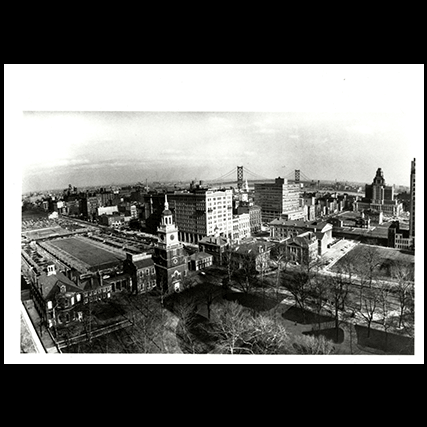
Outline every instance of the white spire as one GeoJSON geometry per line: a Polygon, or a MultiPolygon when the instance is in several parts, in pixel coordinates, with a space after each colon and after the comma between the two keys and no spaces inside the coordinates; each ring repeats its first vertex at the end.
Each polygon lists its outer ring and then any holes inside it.
{"type": "Polygon", "coordinates": [[[164,210],[169,210],[169,205],[167,199],[167,195],[165,192],[165,197],[164,210]]]}

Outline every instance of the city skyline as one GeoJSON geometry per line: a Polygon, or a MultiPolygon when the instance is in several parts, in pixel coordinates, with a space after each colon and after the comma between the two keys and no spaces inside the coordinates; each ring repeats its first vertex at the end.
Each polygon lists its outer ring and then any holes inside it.
{"type": "Polygon", "coordinates": [[[24,141],[22,172],[22,193],[67,187],[69,183],[78,187],[151,181],[170,181],[213,180],[241,164],[264,178],[284,177],[297,168],[312,180],[332,180],[366,183],[371,182],[377,168],[382,167],[387,184],[409,186],[409,177],[406,166],[414,157],[415,148],[407,128],[408,117],[403,113],[392,112],[384,113],[345,112],[341,113],[194,112],[91,112],[58,112],[28,111],[23,113],[24,141]]]}

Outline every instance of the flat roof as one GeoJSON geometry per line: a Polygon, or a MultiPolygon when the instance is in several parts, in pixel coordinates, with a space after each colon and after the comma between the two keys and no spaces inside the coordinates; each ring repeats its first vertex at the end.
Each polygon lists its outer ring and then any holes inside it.
{"type": "Polygon", "coordinates": [[[122,257],[107,250],[99,247],[86,240],[72,237],[73,238],[66,238],[44,242],[51,246],[52,246],[64,251],[91,267],[98,267],[102,266],[106,268],[122,261],[126,257],[124,253],[122,257]]]}

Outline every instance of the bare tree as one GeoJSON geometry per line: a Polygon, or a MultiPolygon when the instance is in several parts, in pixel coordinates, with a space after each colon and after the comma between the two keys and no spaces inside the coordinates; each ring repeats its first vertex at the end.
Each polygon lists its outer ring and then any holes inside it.
{"type": "Polygon", "coordinates": [[[223,282],[224,287],[230,287],[232,283],[232,278],[235,271],[236,270],[235,265],[233,262],[232,256],[233,252],[230,247],[227,247],[224,251],[222,255],[221,261],[221,265],[225,266],[225,267],[227,271],[227,280],[226,284],[223,282]]]}
{"type": "Polygon", "coordinates": [[[382,261],[375,246],[367,246],[362,255],[363,264],[362,262],[356,271],[360,280],[359,307],[360,310],[362,307],[362,299],[364,288],[372,289],[373,283],[378,277],[378,267],[381,265],[382,261]]]}
{"type": "Polygon", "coordinates": [[[257,281],[257,277],[258,273],[256,269],[255,262],[255,256],[250,253],[240,253],[235,257],[238,257],[236,263],[238,262],[239,268],[235,272],[234,276],[236,280],[235,283],[237,287],[245,293],[249,293],[257,281]]]}
{"type": "Polygon", "coordinates": [[[272,257],[277,263],[277,273],[276,278],[275,287],[276,301],[278,298],[279,290],[280,286],[280,282],[281,274],[286,272],[289,259],[287,252],[286,245],[280,243],[274,247],[272,251],[272,257]]]}
{"type": "Polygon", "coordinates": [[[338,341],[339,328],[340,324],[339,315],[340,311],[345,311],[346,306],[349,293],[349,283],[347,278],[343,274],[339,272],[339,273],[329,278],[326,295],[328,301],[332,304],[333,308],[335,324],[336,334],[336,338],[338,341]]]}
{"type": "Polygon", "coordinates": [[[370,338],[371,326],[372,322],[376,314],[377,314],[380,303],[380,292],[376,288],[373,281],[366,286],[361,287],[361,297],[360,306],[358,311],[360,315],[364,318],[367,324],[367,337],[370,338]]]}
{"type": "Polygon", "coordinates": [[[391,304],[391,290],[390,285],[383,281],[379,282],[379,288],[378,293],[379,291],[380,313],[380,321],[384,331],[385,335],[385,348],[387,351],[388,341],[388,331],[392,326],[392,322],[390,317],[392,309],[391,304]]]}
{"type": "Polygon", "coordinates": [[[397,281],[397,285],[393,289],[395,295],[399,304],[399,321],[398,328],[401,329],[404,323],[404,319],[408,312],[410,313],[413,308],[414,298],[414,285],[413,281],[414,275],[413,266],[410,266],[396,263],[396,264],[392,266],[391,273],[392,271],[392,277],[397,281]]]}
{"type": "Polygon", "coordinates": [[[250,339],[251,333],[249,312],[236,302],[225,302],[223,303],[214,305],[211,316],[211,320],[214,326],[212,330],[207,331],[217,339],[217,351],[223,353],[232,354],[239,353],[243,354],[252,352],[250,348],[250,339]]]}
{"type": "Polygon", "coordinates": [[[293,349],[293,353],[301,354],[316,355],[328,355],[334,353],[335,349],[333,343],[322,336],[317,337],[305,335],[303,335],[295,338],[294,342],[292,343],[293,349]]]}
{"type": "Polygon", "coordinates": [[[248,339],[253,354],[285,354],[289,353],[289,341],[290,339],[283,325],[276,321],[276,314],[272,312],[272,315],[258,315],[251,319],[251,334],[248,339]]]}
{"type": "Polygon", "coordinates": [[[193,326],[197,316],[196,311],[196,303],[194,298],[181,298],[178,302],[174,304],[174,313],[178,318],[180,322],[180,326],[181,336],[184,342],[188,344],[193,354],[195,351],[194,340],[191,331],[192,326],[193,326]]]}
{"type": "Polygon", "coordinates": [[[320,265],[318,261],[314,256],[310,256],[309,258],[294,270],[292,280],[283,279],[283,284],[294,297],[295,301],[302,310],[304,321],[306,317],[307,304],[313,296],[313,289],[319,277],[319,269],[320,265]]]}

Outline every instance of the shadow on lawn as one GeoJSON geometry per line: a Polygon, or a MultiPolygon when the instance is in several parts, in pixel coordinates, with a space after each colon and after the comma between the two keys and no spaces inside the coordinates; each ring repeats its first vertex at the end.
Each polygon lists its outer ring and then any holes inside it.
{"type": "Polygon", "coordinates": [[[368,329],[364,326],[356,325],[355,327],[357,335],[358,344],[361,346],[368,347],[381,350],[392,355],[414,355],[414,339],[410,337],[398,335],[374,329],[371,329],[369,339],[367,333],[368,329]]]}
{"type": "Polygon", "coordinates": [[[289,307],[289,309],[282,313],[282,315],[285,319],[305,325],[311,324],[315,324],[333,321],[334,319],[328,316],[322,315],[305,310],[301,309],[302,308],[295,306],[289,307]]]}
{"type": "Polygon", "coordinates": [[[259,295],[247,294],[239,292],[234,292],[230,291],[223,296],[224,299],[228,301],[235,301],[245,307],[258,311],[266,311],[270,310],[278,304],[278,301],[272,298],[265,296],[259,295]]]}
{"type": "Polygon", "coordinates": [[[337,335],[337,330],[334,328],[329,328],[327,329],[323,329],[316,331],[311,331],[303,332],[304,335],[308,335],[317,337],[322,336],[328,340],[330,340],[337,344],[341,344],[344,340],[344,331],[340,328],[338,329],[338,333],[337,335]]]}

